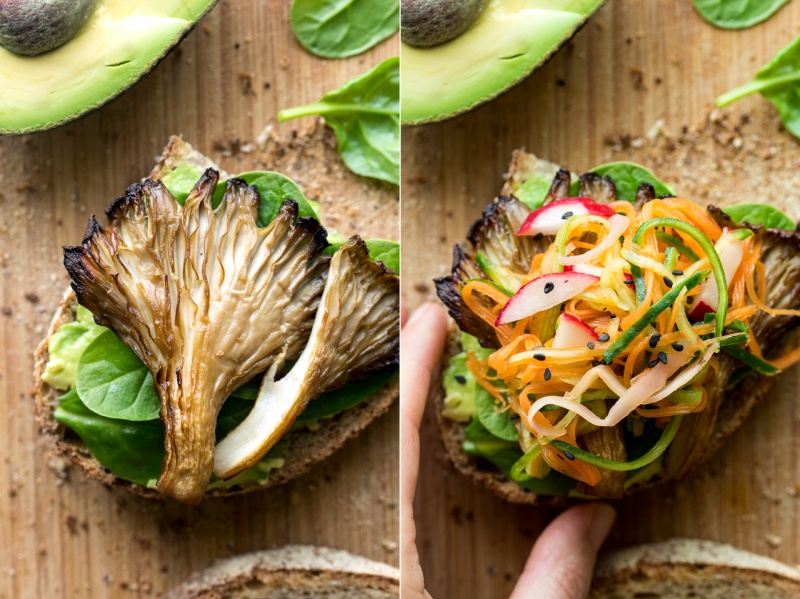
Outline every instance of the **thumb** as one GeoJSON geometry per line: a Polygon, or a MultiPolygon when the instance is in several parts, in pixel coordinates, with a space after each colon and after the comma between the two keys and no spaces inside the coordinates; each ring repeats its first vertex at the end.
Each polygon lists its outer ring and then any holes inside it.
{"type": "Polygon", "coordinates": [[[597,553],[610,531],[616,516],[615,511],[608,504],[597,503],[578,506],[570,509],[561,514],[545,529],[536,542],[510,599],[549,599],[556,597],[563,599],[585,599],[590,589],[597,553]]]}

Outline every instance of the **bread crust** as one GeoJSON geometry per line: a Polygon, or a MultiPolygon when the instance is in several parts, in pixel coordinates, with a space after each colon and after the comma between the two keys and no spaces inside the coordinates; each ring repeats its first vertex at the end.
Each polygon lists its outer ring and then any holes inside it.
{"type": "Polygon", "coordinates": [[[259,597],[268,591],[290,591],[297,596],[315,596],[314,591],[324,596],[326,592],[340,592],[339,597],[399,597],[399,571],[393,567],[342,551],[323,547],[290,545],[281,548],[245,554],[231,558],[218,560],[206,569],[194,574],[184,583],[165,595],[163,599],[241,599],[259,597]]]}
{"type": "Polygon", "coordinates": [[[601,558],[596,569],[590,599],[611,599],[643,596],[656,598],[700,596],[726,598],[732,597],[727,593],[737,593],[735,597],[797,597],[800,592],[800,571],[775,560],[723,544],[698,539],[673,539],[666,542],[636,546],[611,553],[601,558]]]}
{"type": "MultiPolygon", "coordinates": [[[[205,497],[223,497],[276,486],[297,478],[310,470],[312,466],[328,457],[359,433],[374,420],[386,412],[399,395],[399,383],[394,380],[386,383],[364,402],[330,418],[320,421],[318,430],[294,430],[286,435],[285,465],[271,472],[267,482],[263,484],[254,483],[227,488],[217,488],[207,491],[205,497]]],[[[52,454],[65,460],[67,465],[77,467],[88,479],[97,481],[108,487],[120,487],[142,497],[164,499],[163,495],[154,489],[122,479],[109,471],[96,460],[77,436],[55,420],[54,415],[60,393],[41,379],[49,358],[48,339],[61,325],[75,320],[77,301],[71,289],[67,290],[55,313],[45,338],[41,341],[34,354],[34,397],[37,421],[42,435],[46,438],[52,454]]],[[[201,169],[214,168],[219,170],[216,164],[178,137],[172,136],[149,177],[158,180],[166,170],[171,170],[176,163],[187,162],[201,169]]],[[[219,171],[222,177],[229,176],[223,171],[219,171]]],[[[291,151],[301,151],[299,147],[291,151]]]]}

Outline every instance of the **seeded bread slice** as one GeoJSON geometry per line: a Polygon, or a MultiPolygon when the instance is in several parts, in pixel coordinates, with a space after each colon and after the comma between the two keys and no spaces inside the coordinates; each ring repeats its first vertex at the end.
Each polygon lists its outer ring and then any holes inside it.
{"type": "Polygon", "coordinates": [[[251,553],[215,562],[208,568],[193,575],[183,584],[165,595],[163,599],[288,599],[298,597],[313,599],[390,599],[399,597],[399,571],[393,567],[342,551],[322,547],[290,545],[282,548],[251,553]]]}
{"type": "MultiPolygon", "coordinates": [[[[209,497],[226,496],[278,485],[296,478],[307,472],[313,465],[328,457],[386,411],[399,394],[398,382],[389,382],[361,404],[320,422],[317,430],[292,431],[286,437],[288,444],[284,455],[285,463],[282,467],[272,471],[266,484],[250,484],[226,488],[217,488],[206,492],[209,497]]],[[[35,370],[34,374],[36,411],[41,433],[48,439],[55,455],[65,460],[67,465],[77,467],[89,478],[105,485],[123,487],[138,495],[153,498],[163,498],[156,490],[121,479],[109,471],[93,457],[78,437],[55,420],[54,413],[60,392],[43,381],[41,377],[49,358],[47,340],[63,324],[75,320],[76,299],[72,290],[68,289],[53,318],[47,335],[37,348],[34,357],[35,370]]],[[[212,161],[181,139],[173,135],[149,177],[156,180],[179,164],[189,164],[199,169],[218,168],[212,161]]],[[[304,144],[301,138],[294,138],[282,150],[271,140],[271,152],[279,156],[283,164],[293,159],[302,162],[312,153],[311,145],[319,146],[323,131],[315,128],[306,133],[304,144]]],[[[347,177],[338,175],[330,177],[325,191],[333,196],[345,194],[347,177]]],[[[320,172],[322,176],[338,172],[338,165],[327,165],[320,172]]],[[[222,177],[229,176],[223,171],[219,171],[222,177]]],[[[385,209],[386,215],[394,212],[385,209]]]]}
{"type": "Polygon", "coordinates": [[[716,599],[787,599],[800,597],[800,570],[771,559],[727,545],[707,541],[690,539],[674,539],[665,542],[634,547],[609,554],[599,561],[589,599],[688,599],[693,598],[716,599]]]}

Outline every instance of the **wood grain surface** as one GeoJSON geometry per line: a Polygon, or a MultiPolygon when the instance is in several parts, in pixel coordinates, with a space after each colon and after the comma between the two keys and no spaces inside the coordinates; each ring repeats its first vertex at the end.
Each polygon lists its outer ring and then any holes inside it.
{"type": "MultiPolygon", "coordinates": [[[[440,124],[403,130],[403,295],[412,307],[435,297],[431,278],[450,272],[451,246],[462,239],[485,205],[499,192],[513,150],[520,147],[579,172],[606,161],[623,158],[639,161],[680,180],[670,179],[684,196],[727,201],[776,199],[796,219],[800,217],[798,183],[800,144],[780,128],[776,111],[757,95],[723,112],[712,112],[714,97],[749,80],[757,69],[800,32],[800,1],[791,2],[768,22],[744,31],[719,31],[698,18],[689,0],[612,0],[548,65],[501,98],[462,117],[440,124]]],[[[675,536],[696,537],[729,543],[794,564],[800,563],[800,455],[800,405],[797,401],[800,368],[783,373],[776,387],[712,462],[701,465],[688,480],[639,494],[618,503],[619,518],[607,547],[660,540],[675,536]]],[[[511,506],[473,484],[446,463],[430,408],[422,429],[422,464],[415,507],[419,548],[427,586],[434,598],[501,598],[509,595],[537,534],[558,512],[553,509],[511,506]]]]}
{"type": "MultiPolygon", "coordinates": [[[[79,242],[90,214],[103,212],[108,203],[149,172],[170,134],[179,134],[230,172],[242,172],[260,167],[259,142],[269,134],[286,139],[313,123],[310,119],[278,125],[274,116],[279,109],[316,101],[320,96],[398,52],[396,38],[361,56],[341,61],[321,60],[305,52],[294,39],[288,21],[288,0],[222,0],[175,52],[129,92],[102,110],[60,129],[31,136],[0,139],[0,414],[0,598],[120,597],[157,596],[214,559],[291,542],[332,546],[397,566],[397,406],[332,457],[295,482],[273,490],[203,503],[199,508],[141,499],[123,491],[110,491],[73,473],[63,480],[38,440],[31,396],[32,354],[69,280],[61,264],[61,245],[79,242]]],[[[331,205],[352,199],[326,197],[324,171],[294,173],[311,188],[308,196],[321,201],[324,209],[336,210],[335,227],[340,233],[397,238],[397,209],[380,219],[362,215],[351,205],[331,205]]],[[[354,185],[366,185],[365,197],[386,196],[387,188],[354,177],[354,185]]]]}

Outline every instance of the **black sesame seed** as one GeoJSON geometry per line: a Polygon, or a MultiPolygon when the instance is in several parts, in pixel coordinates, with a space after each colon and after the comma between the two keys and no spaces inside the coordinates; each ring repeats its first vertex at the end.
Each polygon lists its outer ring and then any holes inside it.
{"type": "Polygon", "coordinates": [[[516,413],[515,413],[511,415],[510,419],[513,421],[518,420],[520,419],[520,415],[516,413]]]}
{"type": "Polygon", "coordinates": [[[659,352],[657,355],[658,361],[662,362],[663,364],[667,364],[667,355],[663,352],[659,352]]]}
{"type": "Polygon", "coordinates": [[[455,375],[455,381],[462,385],[466,383],[467,381],[465,377],[461,375],[455,375]]]}
{"type": "Polygon", "coordinates": [[[542,239],[544,235],[542,235],[544,234],[540,232],[533,236],[533,239],[537,241],[542,239]]]}
{"type": "Polygon", "coordinates": [[[600,366],[601,362],[597,360],[593,360],[592,363],[592,367],[600,366]]]}
{"type": "Polygon", "coordinates": [[[598,341],[601,342],[605,342],[609,341],[610,337],[608,333],[603,333],[598,337],[598,341]]]}
{"type": "Polygon", "coordinates": [[[659,362],[658,359],[653,359],[655,360],[650,361],[647,365],[648,368],[652,368],[656,366],[658,363],[659,362]]]}
{"type": "Polygon", "coordinates": [[[547,357],[543,354],[539,353],[533,355],[534,359],[538,360],[539,361],[544,361],[546,358],[547,357]]]}
{"type": "Polygon", "coordinates": [[[545,381],[549,381],[551,377],[551,372],[549,368],[546,368],[544,372],[544,379],[545,381]]]}
{"type": "Polygon", "coordinates": [[[588,341],[587,346],[589,349],[594,349],[595,345],[594,342],[589,342],[588,341]]]}
{"type": "Polygon", "coordinates": [[[574,213],[571,211],[567,211],[569,212],[565,212],[562,216],[562,220],[565,220],[573,216],[574,213]]]}
{"type": "Polygon", "coordinates": [[[682,270],[676,269],[677,270],[673,270],[672,273],[675,276],[680,276],[684,274],[682,270]]]}
{"type": "Polygon", "coordinates": [[[547,294],[551,292],[554,288],[554,283],[552,282],[547,282],[544,287],[544,293],[547,294]]]}
{"type": "Polygon", "coordinates": [[[658,344],[661,338],[661,334],[652,334],[649,340],[649,347],[651,348],[655,348],[658,344]]]}
{"type": "Polygon", "coordinates": [[[677,351],[683,351],[684,348],[683,345],[677,342],[675,342],[671,344],[671,346],[672,348],[677,351]]]}
{"type": "Polygon", "coordinates": [[[689,305],[693,303],[693,297],[688,297],[686,300],[687,305],[689,305]]]}
{"type": "Polygon", "coordinates": [[[669,278],[665,276],[663,279],[665,284],[668,288],[672,288],[673,286],[673,281],[669,278]]]}
{"type": "Polygon", "coordinates": [[[574,455],[570,452],[568,451],[564,451],[564,454],[567,459],[571,461],[574,461],[575,459],[574,455]]]}

